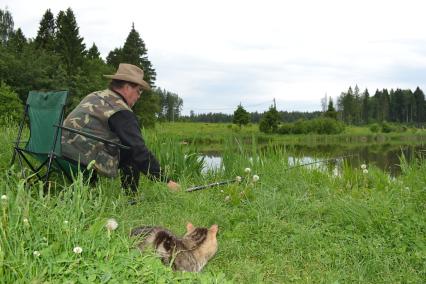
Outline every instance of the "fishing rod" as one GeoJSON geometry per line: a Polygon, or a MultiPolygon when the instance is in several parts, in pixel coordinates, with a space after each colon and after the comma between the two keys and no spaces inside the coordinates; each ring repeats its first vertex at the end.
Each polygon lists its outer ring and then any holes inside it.
{"type": "MultiPolygon", "coordinates": [[[[241,182],[243,178],[241,177],[236,177],[236,178],[228,180],[216,182],[204,185],[202,185],[191,187],[186,189],[186,192],[191,192],[205,189],[218,186],[225,185],[236,182],[241,182]]],[[[341,156],[333,158],[321,160],[313,162],[298,165],[286,168],[284,171],[290,170],[299,167],[325,162],[335,161],[336,160],[354,156],[359,154],[348,154],[350,155],[341,156]]]]}

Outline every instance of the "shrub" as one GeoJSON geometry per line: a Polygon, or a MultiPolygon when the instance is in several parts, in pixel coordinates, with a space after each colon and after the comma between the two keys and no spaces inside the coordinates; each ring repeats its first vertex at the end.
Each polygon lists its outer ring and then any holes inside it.
{"type": "Polygon", "coordinates": [[[389,124],[385,122],[383,122],[382,127],[382,132],[385,133],[389,133],[393,131],[394,131],[393,127],[389,124]]]}
{"type": "Polygon", "coordinates": [[[0,82],[0,113],[2,114],[0,120],[0,124],[4,125],[3,124],[12,122],[16,122],[20,121],[24,108],[22,103],[18,96],[8,85],[3,82],[0,82]]]}
{"type": "Polygon", "coordinates": [[[372,124],[370,127],[370,131],[374,133],[378,133],[380,130],[380,128],[378,124],[376,123],[372,124]]]}

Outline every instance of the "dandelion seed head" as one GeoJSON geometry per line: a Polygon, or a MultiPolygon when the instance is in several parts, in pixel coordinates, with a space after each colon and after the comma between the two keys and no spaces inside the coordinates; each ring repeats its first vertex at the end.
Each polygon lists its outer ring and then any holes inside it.
{"type": "Polygon", "coordinates": [[[367,169],[363,169],[363,174],[368,174],[368,170],[367,169]]]}
{"type": "Polygon", "coordinates": [[[73,252],[76,254],[81,254],[83,250],[82,249],[81,247],[77,246],[75,248],[74,246],[73,252]]]}
{"type": "Polygon", "coordinates": [[[67,225],[68,225],[69,221],[68,220],[64,220],[64,224],[67,225]]]}
{"type": "Polygon", "coordinates": [[[252,177],[253,181],[253,182],[257,182],[259,180],[259,176],[257,175],[253,175],[253,179],[252,177]]]}
{"type": "Polygon", "coordinates": [[[8,199],[7,195],[3,195],[1,196],[1,200],[7,201],[6,200],[8,199]]]}
{"type": "Polygon", "coordinates": [[[23,218],[23,222],[26,226],[29,222],[30,221],[26,218],[23,218]]]}
{"type": "Polygon", "coordinates": [[[112,231],[117,229],[118,227],[118,222],[113,218],[111,218],[107,220],[105,227],[106,227],[108,231],[112,231]]]}
{"type": "Polygon", "coordinates": [[[245,168],[244,172],[248,174],[249,173],[251,172],[251,169],[249,168],[245,168]]]}
{"type": "Polygon", "coordinates": [[[34,251],[33,254],[33,256],[38,257],[40,256],[40,252],[38,251],[34,251]]]}
{"type": "Polygon", "coordinates": [[[236,176],[236,180],[237,182],[241,182],[242,180],[241,176],[236,176]]]}
{"type": "Polygon", "coordinates": [[[224,201],[227,202],[230,200],[230,196],[229,195],[225,197],[224,201]]]}
{"type": "Polygon", "coordinates": [[[366,168],[367,170],[367,165],[365,164],[361,164],[361,169],[365,170],[366,168]]]}
{"type": "Polygon", "coordinates": [[[224,193],[224,191],[222,190],[219,191],[222,193],[224,193]]]}

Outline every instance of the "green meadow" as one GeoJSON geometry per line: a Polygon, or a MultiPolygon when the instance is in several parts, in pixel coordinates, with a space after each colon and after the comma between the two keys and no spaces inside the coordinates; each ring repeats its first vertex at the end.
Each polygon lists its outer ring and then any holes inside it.
{"type": "MultiPolygon", "coordinates": [[[[169,123],[157,125],[156,129],[144,131],[147,144],[156,153],[165,169],[182,184],[182,192],[169,192],[165,185],[142,178],[138,196],[127,196],[121,190],[119,180],[102,178],[95,186],[89,185],[79,174],[71,184],[56,174],[47,192],[43,185],[33,179],[21,180],[18,163],[11,167],[12,144],[16,135],[16,126],[1,126],[0,178],[0,283],[284,283],[423,283],[426,278],[426,162],[420,158],[408,162],[401,156],[401,174],[394,178],[372,165],[366,165],[366,169],[354,168],[344,165],[339,175],[319,168],[299,167],[289,168],[288,155],[283,148],[274,146],[276,140],[297,142],[302,137],[259,134],[256,125],[240,128],[230,125],[169,123]],[[132,227],[143,225],[161,225],[182,236],[188,221],[198,226],[219,225],[218,252],[201,273],[173,272],[170,267],[164,266],[152,252],[141,253],[133,248],[137,240],[128,237],[132,227]],[[217,147],[222,150],[223,168],[201,175],[202,161],[196,157],[199,150],[217,147]],[[243,176],[242,182],[189,193],[184,191],[188,187],[237,177],[243,176]],[[118,222],[117,230],[109,231],[104,226],[111,217],[118,222]],[[134,205],[128,205],[131,198],[139,201],[134,205]],[[252,175],[259,175],[259,181],[253,182],[252,175]],[[267,147],[259,150],[259,143],[266,143],[267,147]],[[76,247],[81,247],[81,253],[74,253],[76,247]]],[[[411,133],[382,135],[384,140],[409,139],[423,139],[424,132],[411,133]]],[[[376,137],[381,134],[368,133],[368,129],[352,129],[345,137],[376,137]]],[[[330,139],[346,139],[341,135],[330,139]]],[[[327,138],[311,137],[312,141],[327,138]]]]}

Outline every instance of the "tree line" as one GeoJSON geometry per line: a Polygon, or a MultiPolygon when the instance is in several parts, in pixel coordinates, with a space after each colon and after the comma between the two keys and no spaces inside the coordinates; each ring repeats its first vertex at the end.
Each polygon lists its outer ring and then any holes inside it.
{"type": "MultiPolygon", "coordinates": [[[[183,101],[176,93],[156,87],[155,83],[157,74],[154,67],[148,57],[148,51],[144,42],[133,24],[123,46],[111,50],[104,61],[95,43],[88,48],[79,32],[79,27],[72,8],[63,11],[59,11],[55,18],[50,9],[46,10],[40,21],[36,38],[26,38],[20,28],[15,29],[12,14],[7,10],[0,9],[0,101],[10,100],[15,95],[21,103],[15,112],[21,113],[29,91],[34,90],[69,90],[69,99],[67,107],[68,112],[86,95],[94,91],[103,89],[107,87],[108,81],[101,75],[108,74],[113,74],[120,63],[130,63],[141,67],[145,73],[145,80],[153,87],[151,91],[145,92],[134,108],[135,113],[144,127],[153,126],[158,118],[162,120],[175,120],[179,119],[183,105],[183,101]]],[[[11,112],[7,104],[0,104],[0,111],[11,112]]]]}
{"type": "Polygon", "coordinates": [[[387,89],[377,90],[373,96],[370,96],[368,89],[361,93],[357,85],[353,90],[350,86],[347,92],[342,92],[337,101],[338,118],[348,124],[353,124],[357,125],[366,124],[374,122],[380,123],[385,122],[392,122],[416,124],[421,124],[426,122],[426,106],[425,97],[423,91],[418,87],[413,91],[409,89],[391,89],[389,92],[387,89]]]}

